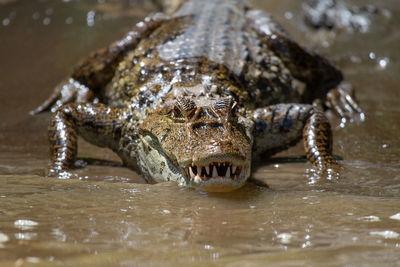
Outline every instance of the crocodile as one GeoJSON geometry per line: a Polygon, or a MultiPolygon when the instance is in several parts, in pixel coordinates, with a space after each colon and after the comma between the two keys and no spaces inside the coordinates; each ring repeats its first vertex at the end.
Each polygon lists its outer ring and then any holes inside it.
{"type": "Polygon", "coordinates": [[[325,58],[304,48],[292,40],[277,22],[266,12],[250,8],[245,2],[232,0],[185,1],[172,15],[157,13],[136,24],[123,38],[104,48],[95,51],[76,65],[71,74],[58,85],[50,96],[32,114],[48,110],[52,112],[48,130],[51,161],[47,173],[50,177],[68,178],[76,163],[78,135],[96,146],[109,148],[117,154],[126,166],[139,171],[147,182],[175,181],[180,185],[212,192],[230,191],[241,187],[250,179],[252,162],[257,159],[265,159],[303,140],[307,158],[320,173],[340,169],[340,164],[332,157],[332,136],[330,124],[322,109],[331,108],[343,118],[362,112],[353,95],[353,90],[343,86],[343,74],[325,58]]]}

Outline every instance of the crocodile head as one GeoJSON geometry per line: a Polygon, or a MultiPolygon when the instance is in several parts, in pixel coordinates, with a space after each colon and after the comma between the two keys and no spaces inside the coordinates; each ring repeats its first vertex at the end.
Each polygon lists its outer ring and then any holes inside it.
{"type": "Polygon", "coordinates": [[[243,116],[237,111],[236,104],[230,97],[220,98],[205,98],[194,99],[186,97],[180,97],[172,100],[166,101],[164,105],[149,114],[139,128],[139,136],[140,140],[138,148],[139,162],[146,175],[157,181],[164,181],[175,180],[180,184],[212,192],[218,192],[231,191],[242,186],[250,175],[250,170],[253,122],[243,116]]]}

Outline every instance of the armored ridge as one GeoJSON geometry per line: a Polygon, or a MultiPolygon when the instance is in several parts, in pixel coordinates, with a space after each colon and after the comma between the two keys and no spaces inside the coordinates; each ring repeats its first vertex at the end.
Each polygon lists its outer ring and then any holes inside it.
{"type": "MultiPolygon", "coordinates": [[[[178,18],[190,16],[193,19],[184,32],[176,38],[163,44],[158,47],[159,56],[166,61],[182,59],[203,57],[213,62],[224,65],[237,75],[241,75],[248,53],[248,40],[250,37],[246,29],[246,23],[245,16],[246,8],[243,3],[236,1],[227,1],[222,0],[212,1],[192,1],[182,7],[173,17],[178,18]]],[[[254,42],[256,38],[252,36],[254,42]]]]}

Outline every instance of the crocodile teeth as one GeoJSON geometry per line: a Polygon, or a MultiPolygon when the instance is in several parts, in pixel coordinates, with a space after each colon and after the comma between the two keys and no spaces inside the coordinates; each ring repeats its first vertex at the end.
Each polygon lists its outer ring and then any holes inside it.
{"type": "Polygon", "coordinates": [[[197,175],[194,177],[194,181],[197,183],[201,182],[202,180],[199,175],[197,175]]]}
{"type": "Polygon", "coordinates": [[[232,167],[231,173],[234,175],[236,171],[236,169],[237,167],[233,165],[232,165],[231,169],[232,167]]]}
{"type": "Polygon", "coordinates": [[[230,169],[228,166],[225,176],[226,178],[230,178],[231,176],[230,169]]]}
{"type": "Polygon", "coordinates": [[[215,162],[206,166],[196,165],[192,162],[190,167],[185,168],[186,175],[198,183],[199,182],[214,178],[226,178],[235,179],[239,177],[241,173],[242,167],[234,165],[229,162],[215,162]]]}
{"type": "Polygon", "coordinates": [[[212,177],[217,177],[218,175],[217,170],[217,166],[216,166],[212,168],[212,177]]]}
{"type": "Polygon", "coordinates": [[[192,167],[189,167],[189,169],[190,177],[193,178],[195,177],[195,174],[193,172],[192,167]]]}

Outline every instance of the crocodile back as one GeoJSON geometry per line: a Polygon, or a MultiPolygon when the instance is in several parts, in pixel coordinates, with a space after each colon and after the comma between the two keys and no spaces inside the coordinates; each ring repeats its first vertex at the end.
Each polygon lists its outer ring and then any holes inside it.
{"type": "Polygon", "coordinates": [[[243,2],[239,1],[217,0],[209,0],[197,1],[195,0],[186,2],[173,16],[173,18],[191,17],[191,21],[183,32],[174,39],[166,42],[158,47],[159,57],[167,61],[203,57],[213,62],[225,65],[235,74],[240,75],[246,59],[248,55],[247,45],[248,35],[245,30],[246,25],[245,12],[247,8],[243,2]]]}
{"type": "Polygon", "coordinates": [[[293,85],[290,73],[284,66],[280,59],[265,46],[252,26],[246,19],[249,9],[242,1],[234,0],[192,0],[184,3],[170,18],[165,21],[146,38],[140,41],[137,47],[126,56],[118,67],[106,96],[109,105],[128,108],[140,117],[145,117],[149,110],[153,110],[168,100],[180,95],[190,96],[197,99],[208,97],[232,97],[241,106],[251,109],[276,103],[291,101],[297,101],[297,89],[293,89],[293,85]]]}

